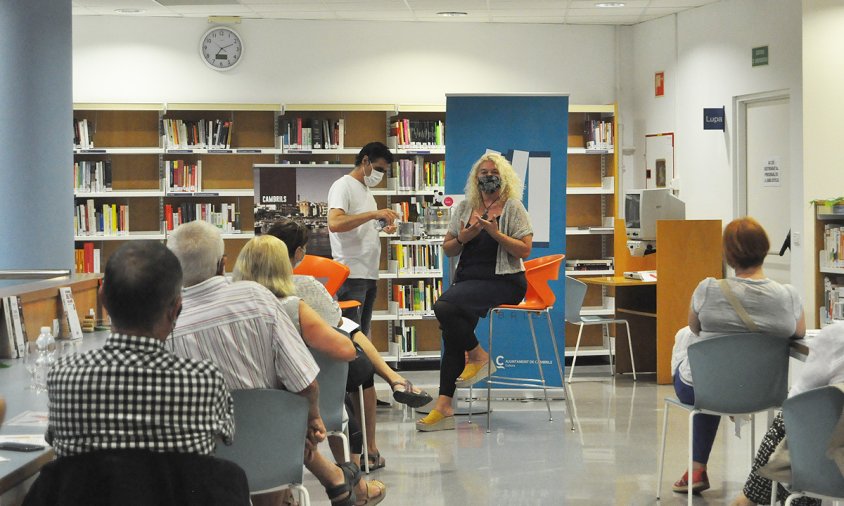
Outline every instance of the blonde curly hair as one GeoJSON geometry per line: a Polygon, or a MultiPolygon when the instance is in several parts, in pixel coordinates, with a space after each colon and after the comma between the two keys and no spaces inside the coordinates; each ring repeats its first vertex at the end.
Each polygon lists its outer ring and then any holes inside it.
{"type": "Polygon", "coordinates": [[[466,185],[464,190],[466,199],[471,205],[473,209],[484,207],[481,193],[478,187],[478,171],[481,164],[487,161],[491,161],[499,171],[501,182],[501,202],[505,201],[511,198],[521,200],[523,192],[523,183],[518,176],[509,161],[500,154],[492,153],[487,153],[482,156],[474,163],[467,179],[466,185]]]}

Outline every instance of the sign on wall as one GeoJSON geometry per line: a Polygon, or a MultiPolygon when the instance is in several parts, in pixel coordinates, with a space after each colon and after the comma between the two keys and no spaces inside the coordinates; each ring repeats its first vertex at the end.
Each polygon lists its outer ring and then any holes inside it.
{"type": "Polygon", "coordinates": [[[720,108],[704,108],[703,113],[703,130],[718,130],[725,131],[725,107],[720,108]]]}
{"type": "Polygon", "coordinates": [[[665,88],[665,71],[659,71],[655,73],[654,85],[655,87],[655,97],[660,97],[664,96],[665,88]]]}
{"type": "Polygon", "coordinates": [[[753,67],[765,65],[768,65],[769,61],[769,46],[760,46],[752,49],[752,65],[753,67]]]}
{"type": "Polygon", "coordinates": [[[779,156],[772,156],[767,159],[762,169],[762,187],[778,187],[782,186],[782,177],[783,177],[781,164],[779,156]]]}

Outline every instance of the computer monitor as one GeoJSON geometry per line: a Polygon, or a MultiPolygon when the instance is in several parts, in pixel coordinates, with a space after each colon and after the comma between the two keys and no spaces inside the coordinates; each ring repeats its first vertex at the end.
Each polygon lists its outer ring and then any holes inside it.
{"type": "Polygon", "coordinates": [[[625,193],[625,225],[628,238],[632,240],[656,241],[656,220],[680,220],[685,219],[685,204],[667,188],[658,188],[656,189],[648,189],[630,190],[625,193]]]}

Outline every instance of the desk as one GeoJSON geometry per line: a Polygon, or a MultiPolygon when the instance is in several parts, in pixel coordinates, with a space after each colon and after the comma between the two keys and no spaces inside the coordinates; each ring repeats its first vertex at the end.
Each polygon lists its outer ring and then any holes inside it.
{"type": "MultiPolygon", "coordinates": [[[[616,317],[627,320],[630,326],[631,338],[633,344],[637,373],[657,371],[656,352],[657,317],[656,290],[657,282],[629,279],[622,276],[611,276],[609,277],[588,277],[580,278],[584,283],[615,288],[615,305],[616,317]]],[[[628,343],[626,339],[621,339],[617,336],[615,342],[616,373],[622,373],[633,372],[629,359],[628,343]]]]}
{"type": "MultiPolygon", "coordinates": [[[[6,422],[26,411],[47,411],[47,393],[36,394],[33,390],[27,390],[30,380],[22,359],[1,360],[10,367],[0,369],[0,394],[6,399],[7,405],[6,422]]],[[[54,452],[50,447],[40,452],[16,452],[0,450],[0,456],[10,460],[0,462],[0,504],[7,505],[7,498],[3,495],[9,492],[11,504],[15,504],[15,497],[24,490],[12,490],[37,473],[42,466],[54,459],[54,452]]],[[[85,335],[78,351],[86,351],[102,347],[109,332],[103,331],[85,335]]],[[[45,427],[26,427],[3,425],[0,429],[0,435],[25,434],[45,434],[45,427]]]]}

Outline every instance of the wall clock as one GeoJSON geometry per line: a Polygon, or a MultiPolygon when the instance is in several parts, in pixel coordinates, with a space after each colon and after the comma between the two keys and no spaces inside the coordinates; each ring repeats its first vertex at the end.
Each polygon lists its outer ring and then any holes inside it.
{"type": "Polygon", "coordinates": [[[224,26],[218,26],[207,31],[202,37],[200,41],[199,48],[200,55],[205,64],[215,70],[222,71],[226,71],[231,69],[239,63],[243,56],[243,42],[239,34],[232,29],[224,26]]]}

